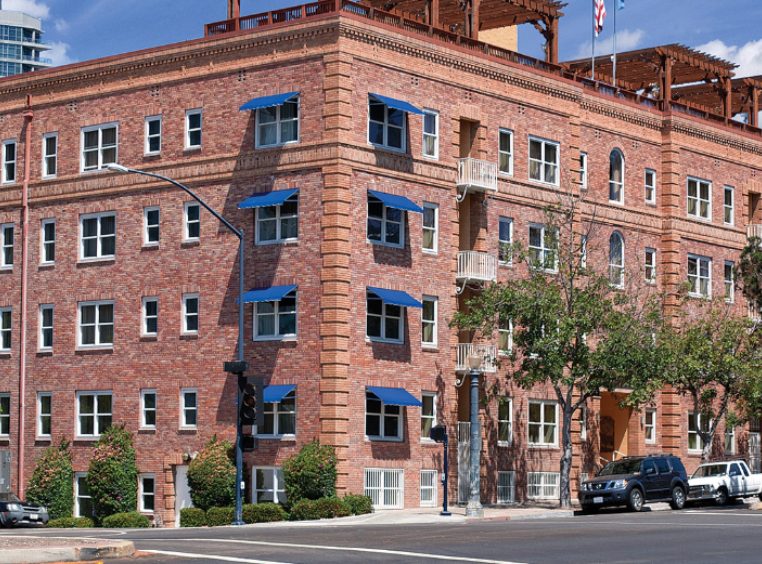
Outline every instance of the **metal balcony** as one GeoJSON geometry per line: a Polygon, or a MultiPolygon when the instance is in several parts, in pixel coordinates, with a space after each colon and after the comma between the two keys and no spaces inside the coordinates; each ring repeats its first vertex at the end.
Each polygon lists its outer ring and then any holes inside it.
{"type": "Polygon", "coordinates": [[[473,355],[483,358],[480,368],[481,371],[487,373],[495,373],[497,370],[496,358],[497,360],[497,347],[494,345],[489,345],[465,343],[457,344],[456,367],[457,372],[470,372],[469,358],[473,355]]]}
{"type": "Polygon", "coordinates": [[[462,196],[458,199],[462,201],[468,191],[481,192],[496,192],[498,188],[498,178],[497,163],[471,158],[463,158],[458,160],[458,168],[457,187],[462,190],[462,196]]]}
{"type": "Polygon", "coordinates": [[[458,253],[457,276],[457,281],[466,283],[475,281],[479,282],[496,281],[497,261],[496,257],[487,253],[474,251],[461,251],[458,253]]]}
{"type": "Polygon", "coordinates": [[[756,237],[762,239],[762,224],[749,224],[747,228],[747,238],[756,237]]]}

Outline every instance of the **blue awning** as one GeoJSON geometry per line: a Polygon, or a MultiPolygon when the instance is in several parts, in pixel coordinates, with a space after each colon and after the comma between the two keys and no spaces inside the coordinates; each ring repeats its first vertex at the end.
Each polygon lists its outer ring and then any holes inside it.
{"type": "Polygon", "coordinates": [[[380,200],[385,206],[405,211],[409,211],[419,213],[423,213],[423,208],[419,206],[409,199],[405,197],[372,190],[368,190],[368,194],[380,200]]]}
{"type": "Polygon", "coordinates": [[[264,388],[263,399],[265,403],[279,403],[290,393],[296,388],[297,385],[289,384],[287,385],[269,385],[264,388]]]}
{"type": "Polygon", "coordinates": [[[290,197],[298,193],[299,189],[286,189],[251,195],[238,204],[238,209],[248,209],[262,207],[281,205],[290,197]]]}
{"type": "Polygon", "coordinates": [[[406,307],[410,307],[423,308],[422,304],[407,293],[403,291],[384,289],[373,287],[367,287],[367,291],[374,294],[386,303],[406,307]]]}
{"type": "Polygon", "coordinates": [[[297,288],[297,285],[285,285],[283,286],[277,286],[261,289],[253,289],[243,294],[243,303],[255,303],[262,302],[279,301],[289,293],[297,288]]]}
{"type": "Polygon", "coordinates": [[[403,388],[396,388],[376,387],[368,386],[367,390],[376,396],[387,405],[421,407],[422,403],[418,399],[403,388]]]}
{"type": "Polygon", "coordinates": [[[255,110],[270,107],[283,105],[287,101],[294,97],[299,95],[299,92],[288,92],[290,93],[279,94],[255,98],[242,105],[239,109],[240,111],[255,110]]]}
{"type": "Polygon", "coordinates": [[[423,111],[408,102],[385,96],[373,93],[368,94],[373,99],[390,107],[401,111],[419,115],[423,115],[423,111]]]}

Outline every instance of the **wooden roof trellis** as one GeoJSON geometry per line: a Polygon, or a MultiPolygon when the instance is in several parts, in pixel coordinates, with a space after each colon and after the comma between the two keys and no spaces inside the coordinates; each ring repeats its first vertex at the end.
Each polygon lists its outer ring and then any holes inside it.
{"type": "MultiPolygon", "coordinates": [[[[741,113],[747,113],[751,126],[758,127],[759,119],[760,97],[762,93],[762,75],[757,76],[738,78],[731,80],[730,103],[730,110],[731,116],[741,113]]],[[[689,103],[703,106],[713,113],[721,114],[724,110],[722,96],[726,95],[723,84],[715,83],[694,84],[673,89],[673,99],[680,102],[684,101],[689,103]]]]}

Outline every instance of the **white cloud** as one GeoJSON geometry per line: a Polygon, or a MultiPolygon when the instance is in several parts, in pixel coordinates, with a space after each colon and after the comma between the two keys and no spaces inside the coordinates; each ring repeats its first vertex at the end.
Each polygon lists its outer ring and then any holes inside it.
{"type": "Polygon", "coordinates": [[[3,0],[2,5],[5,10],[21,11],[35,17],[43,19],[47,18],[50,12],[50,8],[46,3],[35,0],[3,0]]]}
{"type": "Polygon", "coordinates": [[[77,62],[68,55],[68,49],[71,47],[66,43],[58,42],[49,43],[51,49],[45,52],[44,56],[51,58],[54,66],[59,66],[77,62]]]}
{"type": "Polygon", "coordinates": [[[69,24],[66,20],[62,19],[56,19],[54,22],[54,27],[57,32],[62,33],[66,32],[69,28],[69,24]]]}
{"type": "MultiPolygon", "coordinates": [[[[632,50],[639,47],[645,35],[644,31],[640,29],[631,30],[625,29],[617,32],[617,52],[622,52],[632,50]]],[[[597,38],[595,44],[596,57],[600,55],[613,53],[613,34],[609,34],[606,38],[597,38]]],[[[592,51],[592,40],[581,44],[574,58],[578,59],[591,57],[592,51]]]]}
{"type": "Polygon", "coordinates": [[[754,41],[750,41],[741,46],[733,45],[727,45],[721,40],[717,39],[697,47],[696,49],[732,62],[739,65],[735,75],[741,77],[758,75],[762,74],[762,39],[754,41]]]}

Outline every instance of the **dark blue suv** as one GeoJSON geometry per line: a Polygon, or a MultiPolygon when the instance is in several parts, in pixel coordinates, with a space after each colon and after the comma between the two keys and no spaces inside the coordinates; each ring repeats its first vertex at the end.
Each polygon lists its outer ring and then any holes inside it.
{"type": "Polygon", "coordinates": [[[601,507],[608,506],[627,505],[632,511],[641,511],[645,503],[654,502],[669,502],[673,509],[680,509],[684,507],[688,490],[688,480],[685,468],[678,457],[670,455],[654,455],[642,457],[630,457],[608,463],[594,478],[581,484],[579,499],[584,512],[594,512],[601,507]]]}

